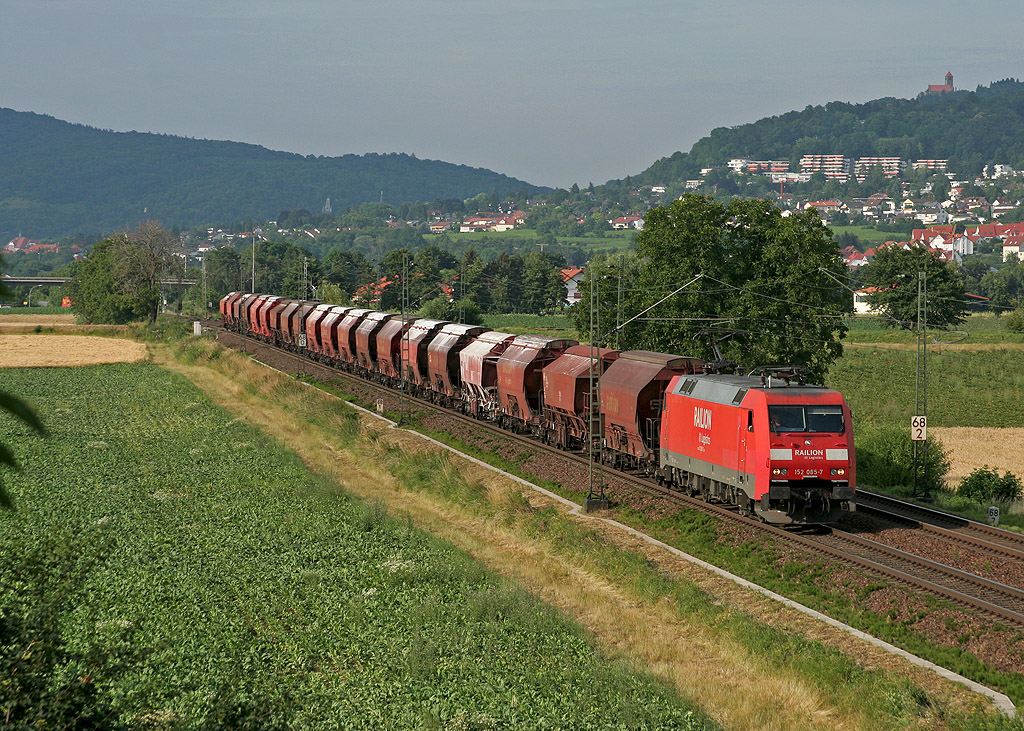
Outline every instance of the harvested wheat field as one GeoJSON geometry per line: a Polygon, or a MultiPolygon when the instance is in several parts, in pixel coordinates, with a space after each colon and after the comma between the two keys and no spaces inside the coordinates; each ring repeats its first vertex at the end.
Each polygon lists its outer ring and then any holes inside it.
{"type": "Polygon", "coordinates": [[[951,460],[951,468],[946,483],[954,485],[977,468],[987,466],[1001,472],[1010,471],[1019,476],[1024,476],[1024,453],[1020,448],[1024,434],[1024,428],[949,427],[933,428],[929,429],[949,451],[951,460]]]}
{"type": "Polygon", "coordinates": [[[144,344],[120,338],[72,335],[0,334],[0,367],[46,367],[92,365],[123,362],[137,362],[147,358],[147,350],[144,344]]]}

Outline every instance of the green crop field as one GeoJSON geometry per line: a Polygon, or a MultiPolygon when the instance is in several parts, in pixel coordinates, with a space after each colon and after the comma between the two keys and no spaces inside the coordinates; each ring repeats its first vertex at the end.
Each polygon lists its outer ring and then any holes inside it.
{"type": "Polygon", "coordinates": [[[847,225],[830,225],[829,228],[837,235],[844,233],[852,233],[865,242],[873,245],[885,242],[891,240],[907,240],[910,234],[903,234],[891,232],[881,231],[869,226],[847,225]]]}
{"type": "Polygon", "coordinates": [[[483,315],[483,325],[498,331],[516,334],[533,334],[574,339],[579,339],[579,335],[570,322],[568,315],[505,314],[483,315]]]}
{"type": "MultiPolygon", "coordinates": [[[[999,347],[971,351],[933,347],[928,355],[928,376],[927,385],[929,426],[1019,427],[1024,423],[1024,401],[1019,397],[1024,391],[1024,349],[999,347]]],[[[850,403],[857,420],[883,425],[907,427],[915,404],[916,350],[882,345],[846,345],[842,358],[831,368],[826,384],[841,391],[850,403]]]]}
{"type": "MultiPolygon", "coordinates": [[[[0,516],[0,717],[25,728],[43,713],[52,727],[213,728],[700,728],[710,724],[664,685],[605,658],[581,628],[520,589],[490,574],[457,550],[312,475],[296,455],[214,405],[185,379],[151,364],[62,369],[0,369],[0,391],[29,394],[49,430],[48,438],[35,435],[5,415],[0,417],[0,443],[12,446],[25,471],[2,475],[20,509],[0,516]]],[[[339,402],[338,422],[358,428],[339,402]]]]}
{"type": "MultiPolygon", "coordinates": [[[[483,247],[489,245],[516,247],[516,253],[525,254],[532,250],[540,250],[536,245],[536,239],[541,235],[531,229],[517,229],[503,232],[450,232],[446,235],[454,242],[463,246],[483,247]]],[[[602,236],[555,236],[557,243],[570,246],[579,246],[590,253],[610,253],[632,249],[636,231],[608,231],[602,236]]],[[[426,233],[423,238],[426,245],[436,243],[435,236],[426,233]]]]}

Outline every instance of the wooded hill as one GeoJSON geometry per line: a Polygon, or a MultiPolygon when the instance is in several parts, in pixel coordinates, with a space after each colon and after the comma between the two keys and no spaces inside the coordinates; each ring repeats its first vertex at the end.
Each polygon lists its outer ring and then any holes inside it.
{"type": "Polygon", "coordinates": [[[832,102],[729,128],[717,128],[693,145],[689,153],[678,152],[655,163],[640,176],[640,182],[652,184],[697,178],[702,167],[724,166],[729,159],[738,157],[761,160],[790,160],[794,169],[804,154],[841,154],[853,158],[865,156],[897,156],[909,161],[917,159],[949,159],[949,169],[961,175],[978,175],[986,164],[1006,163],[1018,168],[1024,166],[1024,83],[1009,78],[975,90],[922,96],[912,99],[884,98],[860,104],[832,102]]]}
{"type": "Polygon", "coordinates": [[[481,193],[543,189],[488,170],[393,153],[320,157],[273,151],[257,145],[225,141],[200,140],[159,134],[102,130],[41,115],[0,108],[0,237],[4,242],[20,233],[33,238],[54,237],[77,232],[102,232],[133,226],[143,218],[157,218],[168,226],[194,226],[248,219],[266,220],[287,209],[308,209],[318,214],[329,196],[334,211],[382,199],[395,205],[408,201],[469,198],[481,193]]]}

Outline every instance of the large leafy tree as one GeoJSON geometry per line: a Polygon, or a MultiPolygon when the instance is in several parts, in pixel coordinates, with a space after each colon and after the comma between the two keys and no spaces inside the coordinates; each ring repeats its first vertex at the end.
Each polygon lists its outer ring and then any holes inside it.
{"type": "MultiPolygon", "coordinates": [[[[785,216],[772,203],[759,200],[732,200],[729,204],[691,193],[665,206],[647,211],[644,230],[636,237],[639,272],[624,287],[624,321],[665,299],[619,333],[622,349],[640,348],[714,359],[713,341],[718,341],[723,357],[749,368],[760,365],[797,365],[807,367],[820,380],[843,350],[840,340],[847,330],[840,319],[849,306],[850,293],[837,282],[847,276],[830,233],[813,211],[785,216]]],[[[615,268],[602,273],[601,330],[608,334],[615,319],[615,268]]],[[[583,282],[576,318],[582,332],[587,332],[589,282],[583,282]]]]}
{"type": "Polygon", "coordinates": [[[161,301],[161,280],[178,275],[181,261],[177,240],[170,231],[154,220],[140,223],[135,232],[117,234],[97,244],[86,260],[76,263],[68,287],[75,312],[85,321],[93,323],[122,323],[141,318],[155,321],[161,301]]]}
{"type": "Polygon", "coordinates": [[[73,310],[79,318],[89,323],[121,324],[142,318],[145,311],[144,304],[137,301],[121,289],[115,272],[119,262],[119,244],[114,238],[108,238],[96,244],[87,258],[73,264],[71,280],[66,284],[66,291],[71,298],[73,310]]]}
{"type": "Polygon", "coordinates": [[[937,329],[946,329],[957,325],[965,319],[968,311],[963,275],[952,265],[941,261],[935,253],[921,246],[912,246],[908,249],[896,246],[890,246],[879,250],[871,264],[865,267],[863,273],[865,283],[875,289],[868,296],[868,303],[883,315],[883,323],[890,327],[904,327],[917,330],[918,323],[919,277],[924,273],[927,295],[927,325],[937,329]]]}

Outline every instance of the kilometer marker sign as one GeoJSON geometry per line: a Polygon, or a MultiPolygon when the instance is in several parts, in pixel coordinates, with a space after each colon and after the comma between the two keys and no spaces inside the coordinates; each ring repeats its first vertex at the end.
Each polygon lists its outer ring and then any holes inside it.
{"type": "Polygon", "coordinates": [[[926,441],[927,427],[927,417],[923,415],[912,416],[911,423],[911,441],[926,441]]]}

